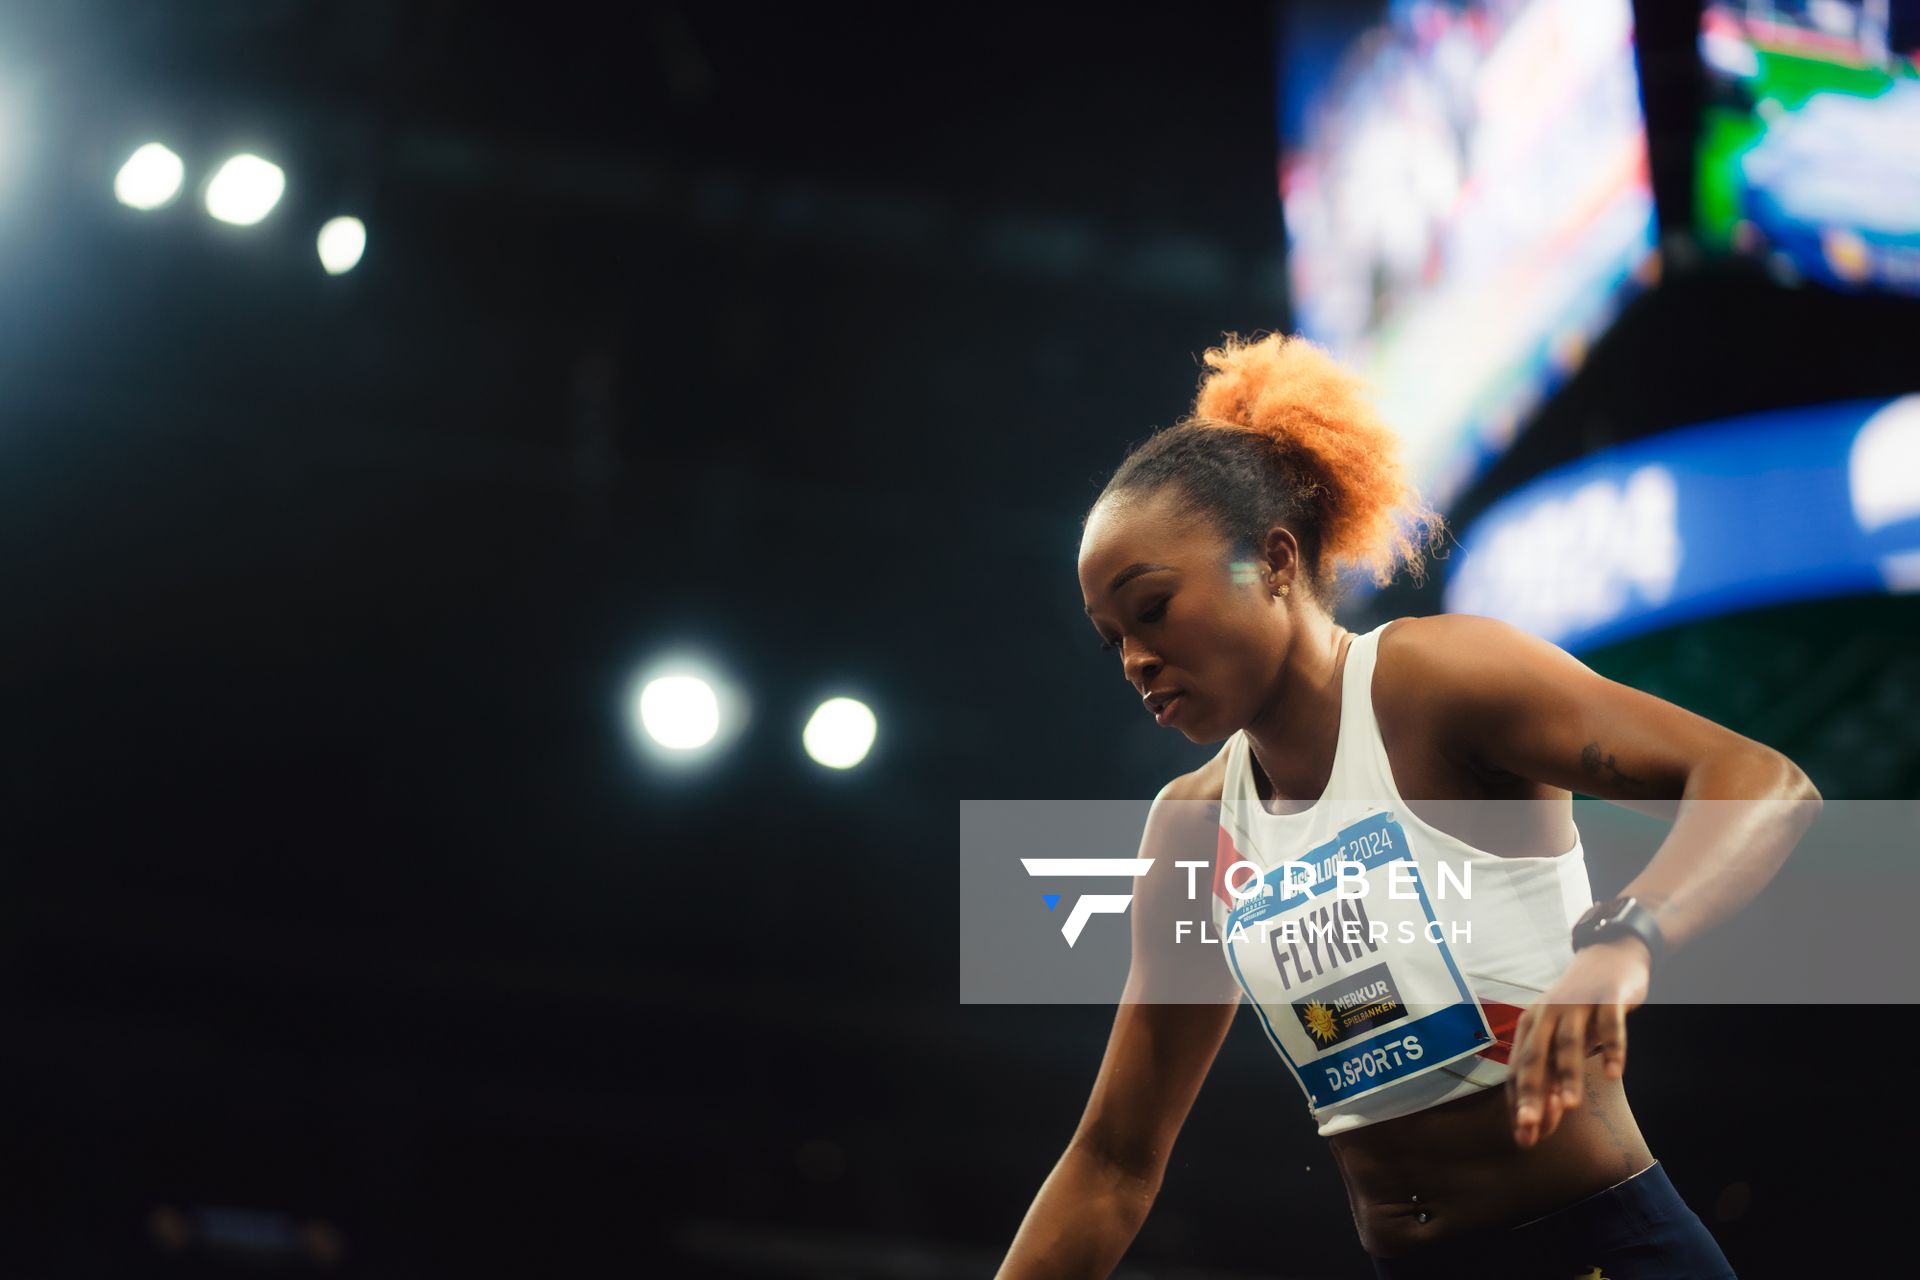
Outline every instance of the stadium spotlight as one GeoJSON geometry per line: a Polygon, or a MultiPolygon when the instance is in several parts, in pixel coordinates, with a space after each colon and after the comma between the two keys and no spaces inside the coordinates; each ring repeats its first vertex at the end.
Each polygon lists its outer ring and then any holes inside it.
{"type": "Polygon", "coordinates": [[[317,249],[321,263],[329,275],[340,275],[352,270],[360,262],[366,243],[366,227],[360,219],[350,216],[337,216],[325,223],[318,234],[317,249]]]}
{"type": "Polygon", "coordinates": [[[254,225],[266,217],[277,204],[285,188],[285,175],[278,166],[256,155],[240,154],[225,160],[209,184],[205,196],[207,212],[217,220],[239,226],[254,225]]]}
{"type": "Polygon", "coordinates": [[[184,164],[177,154],[161,143],[151,142],[136,149],[119,170],[114,181],[114,193],[120,203],[135,210],[150,211],[163,207],[177,196],[183,184],[184,164]]]}
{"type": "Polygon", "coordinates": [[[719,704],[713,687],[705,680],[693,675],[669,675],[654,678],[646,682],[639,695],[637,707],[639,720],[648,737],[660,746],[672,751],[690,751],[708,745],[719,730],[719,704]]]}
{"type": "Polygon", "coordinates": [[[825,701],[816,708],[803,730],[802,738],[806,751],[814,761],[829,768],[848,769],[858,764],[867,757],[876,737],[877,721],[871,709],[855,698],[835,697],[825,701]]]}

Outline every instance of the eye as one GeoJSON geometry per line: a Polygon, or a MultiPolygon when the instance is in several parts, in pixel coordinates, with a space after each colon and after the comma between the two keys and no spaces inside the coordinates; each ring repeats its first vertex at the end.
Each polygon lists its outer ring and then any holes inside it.
{"type": "MultiPolygon", "coordinates": [[[[1164,619],[1170,596],[1159,599],[1155,604],[1139,615],[1137,620],[1142,624],[1156,623],[1164,619]]],[[[1100,646],[1101,652],[1112,652],[1118,650],[1120,646],[1119,641],[1103,640],[1100,646]]]]}

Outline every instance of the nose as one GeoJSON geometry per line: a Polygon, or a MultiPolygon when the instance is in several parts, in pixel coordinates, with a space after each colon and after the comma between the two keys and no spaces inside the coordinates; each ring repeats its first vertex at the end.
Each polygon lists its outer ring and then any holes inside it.
{"type": "Polygon", "coordinates": [[[1126,642],[1128,647],[1123,660],[1123,669],[1126,677],[1135,687],[1143,692],[1150,687],[1152,680],[1162,668],[1162,662],[1153,654],[1130,639],[1126,642]]]}

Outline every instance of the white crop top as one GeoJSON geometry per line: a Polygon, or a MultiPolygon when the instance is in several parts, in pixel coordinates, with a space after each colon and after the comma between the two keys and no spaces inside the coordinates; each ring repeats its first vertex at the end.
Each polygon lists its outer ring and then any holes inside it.
{"type": "Polygon", "coordinates": [[[1581,843],[1556,856],[1504,857],[1479,850],[1422,821],[1399,796],[1373,712],[1372,681],[1383,624],[1349,642],[1343,674],[1340,723],[1331,777],[1322,798],[1302,814],[1275,815],[1257,797],[1245,731],[1228,740],[1211,913],[1222,952],[1269,1036],[1301,1086],[1323,1137],[1406,1115],[1504,1083],[1515,1019],[1571,961],[1571,926],[1593,900],[1581,843]]]}

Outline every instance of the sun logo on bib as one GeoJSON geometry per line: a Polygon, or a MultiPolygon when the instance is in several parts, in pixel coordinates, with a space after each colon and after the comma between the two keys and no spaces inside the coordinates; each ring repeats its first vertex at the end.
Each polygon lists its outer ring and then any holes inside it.
{"type": "Polygon", "coordinates": [[[1304,1022],[1309,1033],[1322,1042],[1328,1044],[1336,1038],[1338,1031],[1333,1011],[1326,1005],[1317,1001],[1309,1004],[1304,1011],[1304,1022]]]}

